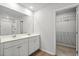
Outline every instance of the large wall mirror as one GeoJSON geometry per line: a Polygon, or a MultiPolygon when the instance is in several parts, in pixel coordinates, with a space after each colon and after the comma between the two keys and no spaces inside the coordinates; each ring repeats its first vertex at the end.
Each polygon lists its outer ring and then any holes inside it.
{"type": "Polygon", "coordinates": [[[34,23],[33,16],[31,15],[29,16],[27,15],[14,10],[1,6],[0,7],[0,35],[7,35],[18,34],[29,33],[33,33],[34,24],[33,21],[34,23]]]}
{"type": "Polygon", "coordinates": [[[21,17],[16,18],[14,17],[10,17],[6,16],[8,17],[0,17],[0,35],[7,35],[18,34],[23,33],[23,21],[21,17]]]}

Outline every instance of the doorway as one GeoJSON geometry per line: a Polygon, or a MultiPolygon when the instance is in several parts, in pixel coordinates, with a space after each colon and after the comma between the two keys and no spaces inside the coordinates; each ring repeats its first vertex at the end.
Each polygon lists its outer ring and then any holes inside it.
{"type": "Polygon", "coordinates": [[[60,11],[57,11],[56,13],[56,55],[61,56],[75,56],[76,54],[76,7],[72,8],[64,9],[60,11]]]}

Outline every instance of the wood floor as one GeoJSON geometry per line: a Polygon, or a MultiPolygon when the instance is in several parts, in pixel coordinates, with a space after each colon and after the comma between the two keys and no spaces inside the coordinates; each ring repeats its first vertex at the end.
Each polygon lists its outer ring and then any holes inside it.
{"type": "MultiPolygon", "coordinates": [[[[57,56],[75,56],[76,53],[74,48],[72,48],[61,46],[57,46],[57,53],[56,51],[57,56]]],[[[37,51],[30,56],[54,56],[52,55],[40,50],[37,51]]]]}
{"type": "Polygon", "coordinates": [[[75,48],[71,48],[63,46],[57,46],[57,48],[56,52],[57,56],[75,56],[76,54],[76,49],[75,48]]]}
{"type": "Polygon", "coordinates": [[[40,50],[37,51],[30,56],[52,56],[52,55],[40,50]]]}

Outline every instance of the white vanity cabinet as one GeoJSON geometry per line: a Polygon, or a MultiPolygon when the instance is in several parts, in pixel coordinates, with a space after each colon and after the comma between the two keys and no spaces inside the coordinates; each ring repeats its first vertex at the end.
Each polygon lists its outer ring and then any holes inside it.
{"type": "Polygon", "coordinates": [[[28,54],[28,39],[24,39],[15,41],[9,42],[7,42],[3,44],[4,46],[4,50],[3,55],[6,56],[27,56],[28,54]]]}
{"type": "Polygon", "coordinates": [[[34,52],[40,48],[40,43],[39,45],[40,39],[39,41],[39,36],[35,36],[30,38],[29,39],[29,55],[30,55],[34,52]]]}
{"type": "MultiPolygon", "coordinates": [[[[33,36],[29,35],[31,36],[26,37],[28,36],[23,37],[18,39],[14,38],[14,40],[6,41],[2,42],[1,40],[0,47],[0,56],[29,56],[30,55],[37,50],[40,49],[40,35],[31,35],[33,36]]],[[[4,39],[7,40],[7,39],[8,38],[4,39]]]]}

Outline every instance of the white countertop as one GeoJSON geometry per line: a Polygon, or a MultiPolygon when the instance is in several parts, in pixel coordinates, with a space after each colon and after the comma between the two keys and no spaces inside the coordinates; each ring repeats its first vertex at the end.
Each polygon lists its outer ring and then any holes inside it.
{"type": "Polygon", "coordinates": [[[18,40],[19,39],[26,38],[39,35],[40,34],[29,34],[31,35],[23,34],[16,34],[16,37],[12,37],[14,36],[12,35],[0,36],[0,43],[6,42],[9,41],[18,40]]]}

